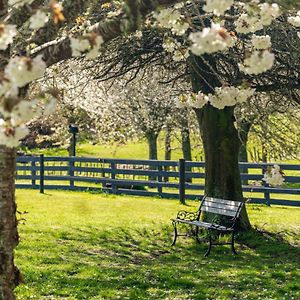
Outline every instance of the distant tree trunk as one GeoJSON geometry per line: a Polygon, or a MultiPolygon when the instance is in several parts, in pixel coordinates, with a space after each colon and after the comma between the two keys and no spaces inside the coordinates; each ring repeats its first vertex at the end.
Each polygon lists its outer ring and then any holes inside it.
{"type": "MultiPolygon", "coordinates": [[[[240,145],[238,133],[235,127],[234,107],[226,107],[221,110],[215,108],[208,104],[201,109],[195,109],[201,133],[205,155],[205,195],[238,201],[244,201],[243,197],[238,160],[240,145]]],[[[201,91],[207,94],[213,92],[215,87],[222,85],[216,76],[207,66],[205,61],[200,57],[192,57],[190,66],[192,83],[194,92],[201,91]]],[[[241,221],[239,225],[241,229],[250,229],[250,223],[245,207],[241,214],[241,221]]],[[[213,69],[214,67],[214,62],[211,57],[204,57],[213,69]]]]}
{"type": "MultiPolygon", "coordinates": [[[[247,144],[248,140],[249,133],[252,125],[252,122],[248,120],[243,120],[240,125],[239,131],[239,135],[241,143],[241,145],[239,153],[239,161],[242,162],[248,162],[247,144]]],[[[245,174],[248,174],[248,169],[246,168],[240,168],[241,172],[245,174]]],[[[246,179],[241,182],[245,185],[248,185],[248,180],[247,181],[246,179]]]]}
{"type": "Polygon", "coordinates": [[[147,142],[148,140],[149,154],[149,159],[153,160],[157,160],[158,156],[157,146],[157,142],[158,134],[157,134],[154,132],[150,132],[146,134],[147,142]]]}
{"type": "MultiPolygon", "coordinates": [[[[183,116],[181,119],[181,142],[183,157],[186,161],[192,161],[191,147],[190,134],[188,118],[188,115],[186,110],[184,110],[183,115],[183,116]]],[[[190,178],[186,178],[186,182],[192,182],[192,179],[190,178]]],[[[191,169],[190,167],[186,167],[186,171],[191,171],[191,169]]]]}
{"type": "Polygon", "coordinates": [[[15,299],[13,292],[14,288],[20,283],[20,275],[18,270],[14,264],[14,250],[18,243],[18,237],[16,215],[15,190],[15,150],[0,146],[0,187],[1,191],[0,196],[0,299],[7,300],[15,299]]]}
{"type": "MultiPolygon", "coordinates": [[[[157,160],[158,156],[157,146],[157,142],[158,134],[157,134],[154,132],[148,132],[146,136],[147,138],[149,150],[149,159],[152,160],[157,160]]],[[[157,179],[157,177],[155,176],[151,176],[150,174],[149,179],[151,181],[156,181],[157,179]]],[[[150,164],[149,169],[150,170],[156,170],[155,166],[151,166],[150,164]]]]}
{"type": "Polygon", "coordinates": [[[171,151],[172,153],[171,148],[171,126],[167,124],[166,128],[165,143],[165,160],[171,160],[171,151]]]}
{"type": "Polygon", "coordinates": [[[183,158],[187,161],[192,161],[191,147],[190,134],[188,119],[187,113],[185,111],[184,116],[185,117],[181,119],[181,130],[182,146],[183,158]]]}

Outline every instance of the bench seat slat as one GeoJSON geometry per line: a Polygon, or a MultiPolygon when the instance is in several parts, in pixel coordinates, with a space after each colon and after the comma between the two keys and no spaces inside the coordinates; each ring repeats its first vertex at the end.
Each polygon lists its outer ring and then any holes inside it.
{"type": "Polygon", "coordinates": [[[174,221],[187,224],[190,225],[194,225],[200,227],[202,227],[208,229],[215,229],[219,231],[233,231],[233,229],[220,225],[213,223],[209,223],[201,221],[193,221],[178,219],[171,219],[174,221]]]}
{"type": "Polygon", "coordinates": [[[204,204],[201,208],[201,212],[202,211],[224,215],[228,216],[235,217],[237,212],[236,211],[232,211],[220,208],[211,207],[209,206],[204,206],[204,204]]]}
{"type": "Polygon", "coordinates": [[[233,201],[231,200],[227,200],[216,198],[211,197],[207,197],[203,200],[206,202],[210,202],[219,203],[226,205],[234,206],[238,207],[240,206],[242,202],[233,201]]]}
{"type": "Polygon", "coordinates": [[[239,208],[240,207],[234,206],[227,206],[223,204],[211,202],[204,202],[202,205],[202,207],[208,207],[220,209],[230,211],[237,212],[239,208]]]}

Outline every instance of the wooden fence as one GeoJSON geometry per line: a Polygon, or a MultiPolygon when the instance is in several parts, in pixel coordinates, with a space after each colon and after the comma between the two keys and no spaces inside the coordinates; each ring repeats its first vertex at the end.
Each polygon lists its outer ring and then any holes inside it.
{"type": "MultiPolygon", "coordinates": [[[[78,190],[100,190],[108,193],[147,196],[158,196],[164,198],[194,199],[201,198],[204,192],[204,162],[190,162],[182,159],[178,161],[136,160],[118,159],[103,159],[79,157],[46,157],[42,156],[17,156],[17,163],[16,188],[22,188],[39,189],[42,194],[45,189],[78,190]]],[[[240,163],[241,177],[244,183],[243,187],[244,197],[253,203],[259,203],[283,205],[300,207],[300,165],[284,164],[279,164],[285,175],[285,183],[283,187],[268,187],[262,180],[263,174],[268,166],[272,166],[273,164],[240,163]]]]}

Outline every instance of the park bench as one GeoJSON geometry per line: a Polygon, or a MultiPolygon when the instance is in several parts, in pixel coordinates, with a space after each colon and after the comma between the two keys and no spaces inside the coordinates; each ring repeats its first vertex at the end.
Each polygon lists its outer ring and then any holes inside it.
{"type": "Polygon", "coordinates": [[[236,221],[237,221],[242,208],[244,204],[243,202],[239,202],[209,197],[204,196],[199,207],[198,211],[194,212],[190,212],[182,210],[178,212],[176,219],[172,219],[172,224],[174,228],[174,240],[171,246],[174,246],[176,242],[178,236],[188,236],[188,234],[178,234],[177,224],[186,224],[191,226],[192,237],[195,237],[197,242],[201,242],[198,235],[200,229],[206,230],[208,232],[209,244],[208,249],[205,254],[205,256],[208,256],[210,252],[213,245],[231,245],[231,249],[234,254],[238,254],[237,253],[234,247],[234,236],[236,229],[236,221]],[[212,238],[212,234],[231,234],[231,243],[213,243],[212,238]],[[211,213],[215,215],[211,222],[207,221],[201,221],[201,217],[203,213],[211,213]]]}

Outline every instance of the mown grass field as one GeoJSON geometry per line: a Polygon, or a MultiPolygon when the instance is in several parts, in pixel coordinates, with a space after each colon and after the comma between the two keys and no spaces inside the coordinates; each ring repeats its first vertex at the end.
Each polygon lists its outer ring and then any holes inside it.
{"type": "Polygon", "coordinates": [[[207,245],[198,245],[191,239],[180,239],[175,247],[171,247],[172,231],[170,220],[179,209],[195,210],[198,204],[190,201],[185,208],[175,200],[164,200],[155,198],[120,196],[116,197],[111,195],[52,191],[42,195],[35,191],[17,190],[18,211],[27,211],[25,224],[19,226],[21,241],[16,252],[16,263],[22,270],[25,283],[15,290],[19,299],[173,299],[300,299],[300,208],[270,207],[250,205],[248,209],[252,224],[259,230],[238,236],[238,256],[234,257],[227,246],[213,248],[211,255],[207,258],[202,257],[207,245]]]}

